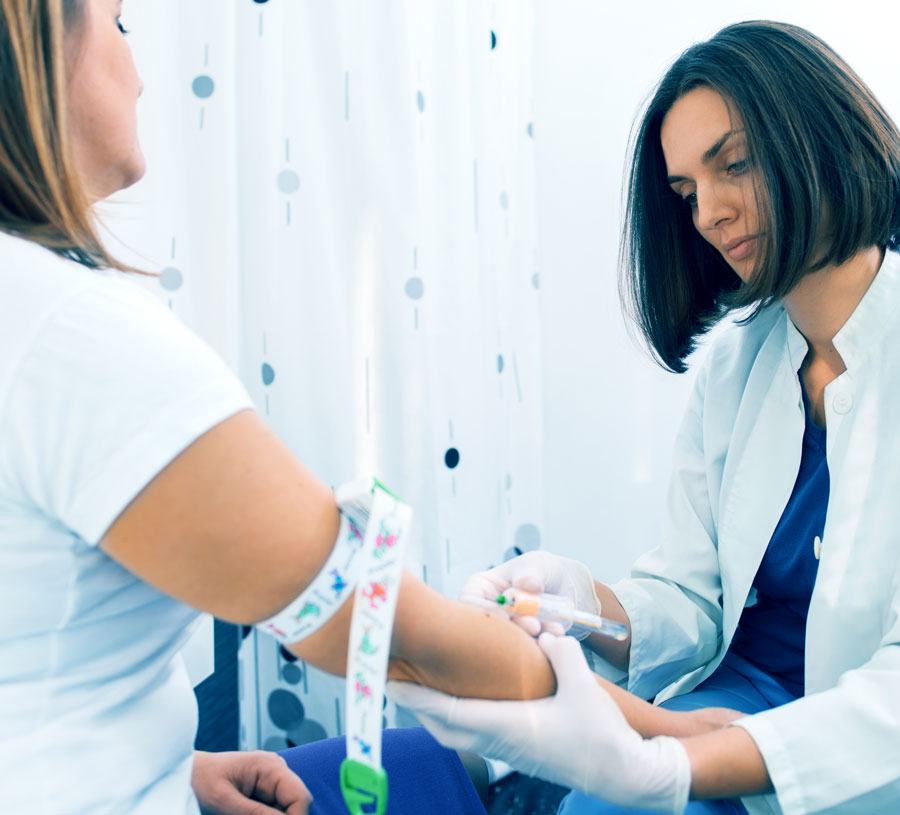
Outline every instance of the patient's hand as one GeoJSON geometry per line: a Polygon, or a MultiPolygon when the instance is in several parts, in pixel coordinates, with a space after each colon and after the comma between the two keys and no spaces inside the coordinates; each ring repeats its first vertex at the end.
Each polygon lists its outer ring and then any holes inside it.
{"type": "Polygon", "coordinates": [[[603,678],[595,673],[595,681],[606,690],[622,711],[631,727],[645,738],[651,738],[661,735],[671,736],[680,738],[704,734],[721,728],[746,714],[724,708],[712,707],[691,711],[675,711],[654,705],[603,678]]]}
{"type": "Polygon", "coordinates": [[[720,707],[709,707],[692,711],[676,712],[681,716],[686,717],[688,731],[684,735],[699,735],[720,729],[734,721],[747,715],[747,714],[734,710],[720,707]]]}
{"type": "Polygon", "coordinates": [[[720,729],[746,714],[734,710],[717,707],[703,708],[691,711],[674,711],[642,702],[648,706],[643,710],[638,720],[641,726],[637,728],[647,739],[659,735],[666,735],[680,738],[701,735],[720,729]]]}

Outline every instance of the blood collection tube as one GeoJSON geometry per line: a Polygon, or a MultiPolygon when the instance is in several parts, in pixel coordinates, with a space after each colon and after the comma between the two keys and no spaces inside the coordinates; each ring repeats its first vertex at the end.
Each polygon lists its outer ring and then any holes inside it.
{"type": "Polygon", "coordinates": [[[497,603],[505,608],[513,615],[534,617],[543,623],[559,625],[563,632],[578,637],[588,634],[597,634],[620,641],[627,639],[628,635],[627,626],[609,619],[575,608],[571,599],[565,596],[544,593],[537,594],[510,587],[497,597],[497,603]]]}

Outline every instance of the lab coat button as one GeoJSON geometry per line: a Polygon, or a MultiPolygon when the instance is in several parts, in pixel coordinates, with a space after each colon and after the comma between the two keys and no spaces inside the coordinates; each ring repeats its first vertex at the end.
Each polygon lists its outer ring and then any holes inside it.
{"type": "Polygon", "coordinates": [[[840,393],[833,399],[833,407],[836,413],[841,414],[847,414],[851,409],[853,405],[852,395],[849,393],[840,393]]]}

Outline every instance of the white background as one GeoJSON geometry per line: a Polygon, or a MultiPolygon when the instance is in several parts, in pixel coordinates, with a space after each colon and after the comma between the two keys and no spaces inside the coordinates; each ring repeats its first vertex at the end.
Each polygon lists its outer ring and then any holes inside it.
{"type": "Polygon", "coordinates": [[[616,269],[623,172],[630,129],[638,110],[668,65],[689,45],[712,35],[726,24],[748,19],[772,19],[800,25],[826,41],[861,76],[895,120],[900,122],[900,3],[869,0],[851,3],[781,0],[777,2],[591,2],[587,0],[538,0],[535,24],[535,155],[537,179],[538,250],[542,284],[541,314],[544,396],[544,484],[545,548],[585,560],[600,579],[613,580],[625,575],[635,557],[653,544],[658,529],[673,440],[693,376],[664,373],[628,338],[617,297],[616,269]]]}

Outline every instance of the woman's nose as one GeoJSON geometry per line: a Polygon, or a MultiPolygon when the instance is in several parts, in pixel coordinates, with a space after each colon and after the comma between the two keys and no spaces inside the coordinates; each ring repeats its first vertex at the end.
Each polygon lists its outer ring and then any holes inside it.
{"type": "Polygon", "coordinates": [[[723,197],[714,187],[703,190],[698,189],[697,194],[696,222],[698,228],[706,230],[718,227],[735,219],[738,214],[738,207],[723,197]]]}

